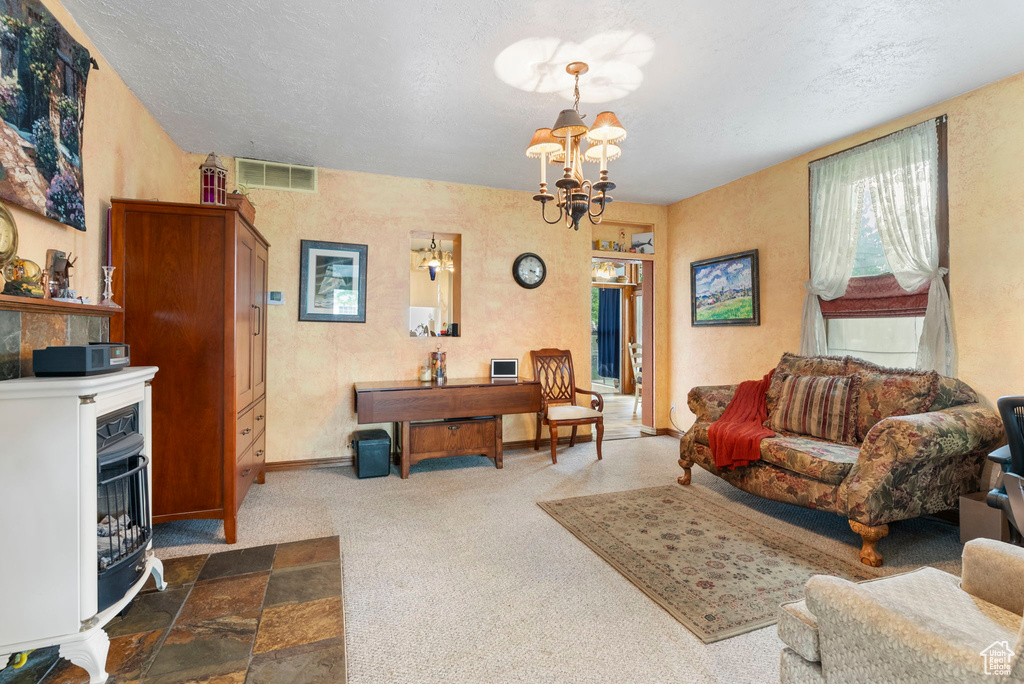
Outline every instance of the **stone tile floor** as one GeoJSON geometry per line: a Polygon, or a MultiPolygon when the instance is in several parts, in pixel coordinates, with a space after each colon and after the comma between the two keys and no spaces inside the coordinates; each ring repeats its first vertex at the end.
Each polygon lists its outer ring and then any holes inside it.
{"type": "MultiPolygon", "coordinates": [[[[158,593],[151,579],[122,616],[115,619],[105,628],[111,640],[107,663],[110,684],[142,682],[149,684],[263,684],[278,682],[313,684],[344,682],[346,678],[340,567],[339,537],[328,537],[168,560],[164,562],[167,590],[158,593]]],[[[58,657],[56,647],[34,651],[23,668],[0,670],[0,684],[76,684],[89,682],[85,671],[58,657]]]]}

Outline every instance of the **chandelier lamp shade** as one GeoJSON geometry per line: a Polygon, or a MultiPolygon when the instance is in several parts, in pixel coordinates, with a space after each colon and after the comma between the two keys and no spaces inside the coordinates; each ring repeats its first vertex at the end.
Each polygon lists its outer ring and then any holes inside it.
{"type": "Polygon", "coordinates": [[[595,225],[600,223],[605,209],[613,200],[609,192],[617,186],[608,179],[608,163],[620,157],[622,150],[618,143],[625,139],[626,131],[613,111],[600,112],[590,127],[585,124],[579,112],[579,77],[590,69],[584,62],[571,62],[565,69],[575,79],[573,108],[561,110],[553,127],[537,129],[526,151],[526,157],[540,159],[540,190],[532,199],[541,203],[543,221],[553,225],[563,221],[567,227],[579,230],[580,220],[585,216],[595,225]],[[563,175],[555,181],[555,194],[548,191],[547,168],[548,163],[563,165],[563,175]],[[586,179],[582,162],[599,163],[599,178],[596,182],[586,179]],[[548,219],[546,212],[547,203],[554,201],[559,213],[555,219],[548,219]],[[584,139],[589,146],[582,150],[584,139]]]}
{"type": "Polygon", "coordinates": [[[226,191],[227,169],[215,153],[211,152],[204,163],[199,167],[201,179],[201,204],[226,206],[226,191]]]}
{"type": "Polygon", "coordinates": [[[420,261],[417,267],[418,270],[428,270],[431,282],[435,280],[438,271],[455,272],[454,256],[452,251],[444,251],[439,248],[434,237],[432,235],[430,249],[415,250],[414,252],[420,261]]]}

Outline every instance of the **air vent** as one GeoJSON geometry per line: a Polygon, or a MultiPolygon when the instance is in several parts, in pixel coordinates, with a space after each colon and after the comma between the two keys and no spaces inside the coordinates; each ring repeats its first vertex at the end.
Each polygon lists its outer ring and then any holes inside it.
{"type": "Polygon", "coordinates": [[[313,193],[317,191],[317,169],[313,167],[284,164],[250,159],[236,158],[236,175],[239,184],[251,188],[262,188],[313,193]]]}

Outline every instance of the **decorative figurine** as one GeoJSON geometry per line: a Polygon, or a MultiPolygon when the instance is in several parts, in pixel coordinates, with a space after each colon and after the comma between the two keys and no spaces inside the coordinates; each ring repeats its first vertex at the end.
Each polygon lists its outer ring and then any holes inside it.
{"type": "Polygon", "coordinates": [[[5,265],[0,273],[5,281],[4,289],[1,294],[37,298],[43,298],[44,294],[41,285],[42,271],[36,263],[29,260],[16,257],[5,265]]]}

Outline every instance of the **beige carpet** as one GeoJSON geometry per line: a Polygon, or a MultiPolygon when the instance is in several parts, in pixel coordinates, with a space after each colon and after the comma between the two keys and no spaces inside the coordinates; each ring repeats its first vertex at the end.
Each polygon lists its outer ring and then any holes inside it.
{"type": "MultiPolygon", "coordinates": [[[[347,662],[349,683],[586,683],[777,682],[780,642],[771,626],[713,644],[704,644],[537,506],[540,501],[672,484],[677,476],[677,440],[662,436],[606,443],[603,462],[596,462],[593,442],[562,450],[554,467],[545,452],[515,451],[506,452],[501,472],[482,457],[421,464],[408,481],[392,477],[358,481],[350,468],[268,474],[266,486],[253,485],[239,516],[240,547],[339,534],[343,556],[347,662]]],[[[705,497],[834,556],[856,560],[858,540],[839,517],[766,501],[741,492],[695,467],[692,486],[705,497]]],[[[955,528],[926,520],[891,524],[891,534],[879,544],[891,573],[928,563],[958,573],[960,549],[955,528]]],[[[155,528],[160,557],[169,557],[223,550],[219,526],[201,520],[161,524],[155,528]]]]}
{"type": "Polygon", "coordinates": [[[705,643],[711,643],[776,623],[779,604],[803,598],[803,586],[813,575],[826,574],[860,582],[878,575],[857,560],[838,559],[743,516],[741,511],[720,506],[699,495],[700,490],[672,485],[581,497],[539,503],[542,508],[705,643]]]}

